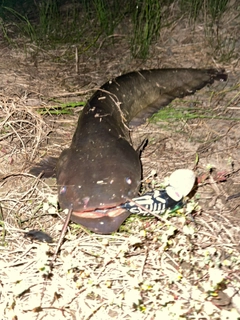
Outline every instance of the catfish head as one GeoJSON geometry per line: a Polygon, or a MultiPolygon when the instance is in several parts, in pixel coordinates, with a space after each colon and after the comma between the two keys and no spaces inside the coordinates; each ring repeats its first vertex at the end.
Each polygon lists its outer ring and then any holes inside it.
{"type": "Polygon", "coordinates": [[[97,233],[110,233],[117,230],[123,221],[129,216],[130,212],[117,207],[125,202],[130,198],[136,197],[140,186],[141,176],[141,165],[138,152],[133,149],[129,142],[122,138],[117,139],[113,137],[103,140],[101,136],[96,137],[91,141],[86,141],[82,144],[77,146],[73,144],[69,149],[65,149],[60,156],[57,165],[56,175],[57,179],[59,204],[62,209],[73,209],[71,220],[84,226],[97,233]]]}

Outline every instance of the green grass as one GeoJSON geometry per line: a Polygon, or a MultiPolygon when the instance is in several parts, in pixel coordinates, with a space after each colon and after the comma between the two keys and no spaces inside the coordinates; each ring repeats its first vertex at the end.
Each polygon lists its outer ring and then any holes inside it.
{"type": "Polygon", "coordinates": [[[57,30],[59,31],[61,30],[60,25],[62,21],[59,11],[59,9],[55,0],[44,0],[46,1],[37,2],[37,7],[39,14],[39,36],[44,37],[44,35],[48,35],[52,33],[56,34],[57,30]]]}
{"type": "MultiPolygon", "coordinates": [[[[26,37],[32,42],[42,47],[46,48],[64,44],[77,45],[81,48],[81,52],[88,50],[91,46],[95,44],[100,35],[109,36],[114,35],[117,26],[122,23],[125,27],[125,34],[129,39],[132,55],[138,58],[147,58],[150,46],[160,37],[161,28],[165,27],[176,21],[182,16],[188,16],[193,23],[198,20],[204,20],[213,31],[214,24],[218,29],[218,24],[224,12],[227,10],[230,0],[159,0],[135,0],[130,2],[126,0],[95,0],[91,1],[83,0],[74,0],[70,1],[60,0],[44,0],[40,1],[26,0],[20,3],[12,0],[0,1],[0,12],[1,22],[0,26],[7,41],[11,43],[13,37],[26,37]],[[10,26],[14,26],[14,31],[10,26]]],[[[233,48],[232,42],[228,52],[222,54],[223,59],[231,55],[233,48]]],[[[221,51],[221,39],[219,39],[219,46],[221,51]]]]}
{"type": "Polygon", "coordinates": [[[229,0],[210,0],[206,1],[198,0],[179,0],[179,5],[180,7],[182,12],[188,13],[189,17],[195,21],[200,17],[206,17],[208,16],[212,22],[216,22],[216,20],[220,19],[220,18],[227,8],[227,4],[229,3],[229,0]]]}
{"type": "MultiPolygon", "coordinates": [[[[234,118],[226,116],[214,115],[212,111],[212,109],[208,109],[199,107],[191,107],[193,108],[185,107],[172,107],[171,104],[167,107],[162,109],[157,113],[153,115],[149,121],[155,123],[159,122],[163,122],[174,123],[180,121],[178,120],[184,121],[188,121],[194,119],[217,119],[233,121],[239,121],[240,119],[240,118],[234,118]]],[[[182,102],[184,102],[183,99],[182,102]]]]}
{"type": "MultiPolygon", "coordinates": [[[[13,24],[19,29],[19,31],[28,37],[32,42],[36,41],[36,33],[34,28],[26,16],[23,15],[12,8],[10,7],[2,7],[2,9],[10,13],[16,20],[17,21],[13,24]]],[[[4,27],[5,32],[3,33],[6,35],[4,36],[8,38],[6,29],[3,24],[3,21],[2,24],[3,29],[4,27]]]]}
{"type": "Polygon", "coordinates": [[[133,56],[136,57],[146,58],[148,54],[150,46],[152,42],[159,34],[160,29],[161,25],[161,17],[162,1],[158,0],[137,0],[135,8],[132,17],[134,28],[134,35],[131,40],[131,48],[133,56]]]}
{"type": "Polygon", "coordinates": [[[94,12],[101,29],[107,35],[112,35],[114,32],[115,27],[119,24],[123,17],[125,12],[127,11],[131,4],[127,1],[122,0],[122,1],[99,0],[93,0],[93,10],[94,12]]]}
{"type": "Polygon", "coordinates": [[[207,12],[209,13],[213,20],[214,21],[218,20],[226,10],[228,2],[230,2],[227,0],[213,0],[206,2],[207,8],[207,12]]]}
{"type": "Polygon", "coordinates": [[[82,102],[71,102],[63,103],[56,101],[53,102],[58,103],[57,105],[50,107],[44,108],[46,107],[40,108],[38,109],[38,113],[43,114],[41,115],[49,114],[54,115],[73,114],[73,109],[76,107],[80,107],[80,106],[84,107],[86,103],[87,102],[80,101],[82,102]]]}

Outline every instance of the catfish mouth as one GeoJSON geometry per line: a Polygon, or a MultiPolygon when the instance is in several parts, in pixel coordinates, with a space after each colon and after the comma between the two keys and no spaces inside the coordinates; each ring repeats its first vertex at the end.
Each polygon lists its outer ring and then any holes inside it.
{"type": "Polygon", "coordinates": [[[89,211],[73,211],[71,217],[72,221],[81,225],[96,233],[101,234],[110,234],[118,230],[120,226],[124,221],[131,213],[131,212],[119,206],[111,207],[106,208],[106,207],[89,211]]]}
{"type": "Polygon", "coordinates": [[[93,210],[83,211],[73,211],[72,214],[74,216],[77,218],[92,219],[98,219],[102,217],[107,217],[111,218],[112,217],[116,217],[120,215],[126,211],[127,210],[118,206],[113,206],[115,207],[106,207],[93,210]]]}

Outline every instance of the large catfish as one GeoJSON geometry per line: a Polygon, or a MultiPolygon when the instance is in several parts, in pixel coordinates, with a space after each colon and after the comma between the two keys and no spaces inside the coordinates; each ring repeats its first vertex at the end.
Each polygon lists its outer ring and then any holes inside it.
{"type": "Polygon", "coordinates": [[[223,70],[219,71],[214,69],[156,69],[129,73],[118,77],[106,83],[97,91],[93,95],[87,103],[80,116],[70,147],[62,152],[59,158],[47,158],[29,172],[37,175],[43,171],[43,176],[56,176],[57,180],[59,204],[62,209],[72,210],[71,220],[84,226],[96,233],[107,234],[117,230],[124,220],[129,216],[130,212],[120,207],[125,202],[137,196],[141,182],[141,164],[138,151],[134,149],[131,143],[129,126],[133,126],[142,123],[153,114],[176,98],[192,94],[197,90],[216,80],[226,80],[227,76],[223,70]]]}

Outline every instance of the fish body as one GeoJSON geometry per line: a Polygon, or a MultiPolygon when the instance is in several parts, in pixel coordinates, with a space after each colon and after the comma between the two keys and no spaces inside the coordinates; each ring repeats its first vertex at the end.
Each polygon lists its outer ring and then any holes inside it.
{"type": "MultiPolygon", "coordinates": [[[[64,150],[56,162],[56,166],[52,166],[57,178],[59,204],[62,209],[72,209],[71,220],[84,226],[96,233],[107,234],[117,230],[122,223],[131,213],[120,206],[130,199],[135,198],[138,194],[141,182],[141,164],[138,151],[134,149],[131,143],[129,127],[141,124],[154,113],[171,102],[173,99],[191,94],[215,80],[227,80],[225,72],[212,69],[156,69],[129,73],[116,78],[104,84],[100,89],[96,91],[87,103],[80,116],[70,147],[64,150]]],[[[42,171],[47,173],[51,172],[47,166],[48,161],[45,160],[37,166],[33,168],[30,172],[36,175],[42,171]]]]}

